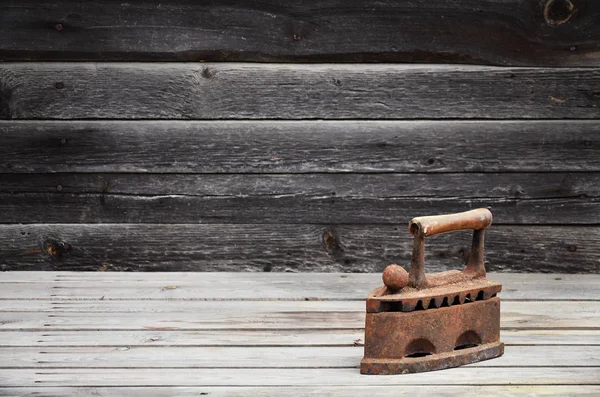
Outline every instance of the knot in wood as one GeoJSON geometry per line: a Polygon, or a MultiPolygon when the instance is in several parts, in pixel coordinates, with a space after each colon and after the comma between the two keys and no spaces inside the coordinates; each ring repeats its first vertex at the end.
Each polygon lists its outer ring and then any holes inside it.
{"type": "Polygon", "coordinates": [[[327,251],[332,252],[337,251],[341,249],[339,241],[333,229],[328,229],[324,231],[322,238],[325,247],[327,251]]]}
{"type": "Polygon", "coordinates": [[[545,5],[543,10],[544,14],[544,18],[547,24],[551,26],[557,26],[565,23],[569,21],[576,12],[577,10],[575,6],[571,0],[548,0],[545,5]]]}

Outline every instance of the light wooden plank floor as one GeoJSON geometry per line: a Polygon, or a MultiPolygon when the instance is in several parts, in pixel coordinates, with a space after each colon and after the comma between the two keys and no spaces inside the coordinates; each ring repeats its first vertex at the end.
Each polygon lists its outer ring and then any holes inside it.
{"type": "Polygon", "coordinates": [[[507,346],[504,357],[450,370],[398,376],[361,376],[357,368],[363,353],[364,301],[367,292],[381,284],[380,274],[205,273],[86,273],[64,272],[0,272],[0,396],[314,396],[453,396],[458,395],[529,396],[600,396],[600,275],[532,274],[490,274],[489,278],[503,283],[501,337],[507,346]]]}

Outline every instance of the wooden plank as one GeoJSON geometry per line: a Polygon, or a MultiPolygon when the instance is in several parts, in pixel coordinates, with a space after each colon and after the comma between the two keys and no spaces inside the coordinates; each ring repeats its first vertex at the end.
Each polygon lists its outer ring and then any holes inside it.
{"type": "Polygon", "coordinates": [[[600,117],[599,107],[600,68],[547,69],[543,68],[503,68],[447,65],[333,64],[310,65],[211,63],[201,65],[190,63],[37,63],[0,63],[0,118],[9,119],[309,119],[417,119],[463,118],[467,119],[558,118],[581,119],[600,117]]]}
{"type": "MultiPolygon", "coordinates": [[[[96,287],[98,283],[102,282],[114,285],[137,283],[138,288],[163,284],[167,280],[176,283],[186,283],[215,288],[220,285],[227,286],[234,282],[238,288],[262,289],[254,292],[255,296],[261,298],[265,296],[261,293],[263,289],[275,285],[277,293],[295,293],[316,288],[321,298],[331,298],[327,285],[334,283],[352,284],[352,288],[367,288],[372,284],[380,281],[380,275],[371,273],[323,273],[319,274],[301,273],[273,273],[267,274],[227,272],[176,272],[162,273],[150,272],[142,274],[131,272],[110,272],[50,271],[31,272],[27,271],[11,271],[2,273],[0,284],[9,283],[28,283],[32,284],[49,283],[71,283],[76,284],[87,283],[91,287],[96,287]]],[[[575,284],[583,288],[593,288],[600,280],[600,275],[533,273],[528,274],[487,272],[488,277],[496,279],[502,283],[509,283],[520,287],[524,285],[536,289],[535,294],[543,294],[546,289],[555,289],[561,284],[575,284]]],[[[348,291],[350,299],[363,299],[363,292],[348,291]]],[[[598,292],[596,288],[589,292],[598,292]]],[[[281,297],[268,295],[271,298],[281,297]]],[[[236,300],[244,297],[237,296],[236,300]]]]}
{"type": "MultiPolygon", "coordinates": [[[[0,329],[9,331],[22,330],[34,331],[81,330],[214,330],[226,329],[230,330],[297,329],[360,329],[364,327],[365,310],[363,301],[203,301],[197,309],[192,311],[171,309],[167,302],[141,301],[128,301],[122,303],[122,307],[130,308],[125,311],[95,311],[65,312],[58,309],[53,312],[0,312],[0,329]],[[164,311],[151,311],[164,305],[168,309],[164,311]]],[[[593,302],[556,301],[550,304],[543,301],[507,301],[502,303],[501,327],[505,329],[548,329],[559,328],[591,330],[599,330],[600,307],[593,302]]],[[[181,308],[186,303],[176,302],[181,308]]],[[[36,301],[31,301],[30,305],[35,305],[36,301]]]]}
{"type": "MultiPolygon", "coordinates": [[[[0,270],[95,270],[194,271],[313,271],[380,272],[391,263],[409,264],[412,245],[411,236],[405,231],[404,221],[400,226],[388,225],[234,225],[223,224],[207,225],[134,225],[130,224],[96,225],[85,224],[43,225],[0,225],[0,270]]],[[[517,271],[599,273],[600,253],[597,249],[600,233],[599,227],[547,226],[494,226],[488,232],[486,242],[488,271],[517,271]]],[[[463,265],[470,246],[470,232],[461,232],[436,237],[426,250],[427,271],[455,269],[463,265]]]]}
{"type": "Polygon", "coordinates": [[[173,195],[226,198],[232,196],[248,197],[305,195],[315,199],[321,196],[332,196],[344,198],[394,199],[411,198],[426,199],[431,196],[472,200],[478,197],[534,199],[552,199],[584,195],[591,197],[600,197],[600,172],[564,173],[454,173],[430,174],[426,173],[344,174],[146,174],[121,173],[107,174],[55,173],[33,174],[0,174],[0,193],[77,194],[96,194],[132,196],[173,195]]]}
{"type": "MultiPolygon", "coordinates": [[[[221,330],[217,332],[209,330],[177,331],[150,331],[146,330],[124,331],[1,331],[0,347],[16,347],[35,346],[42,347],[87,346],[133,347],[140,346],[194,346],[198,347],[221,346],[233,347],[238,346],[350,346],[363,346],[364,330],[263,330],[259,332],[250,330],[221,330]]],[[[573,346],[600,346],[600,330],[546,329],[527,330],[515,329],[503,329],[500,337],[507,346],[516,345],[550,345],[573,346]]]]}
{"type": "MultiPolygon", "coordinates": [[[[157,287],[155,295],[162,296],[162,299],[143,299],[107,300],[105,295],[99,295],[104,292],[96,290],[95,300],[55,300],[49,301],[27,300],[0,300],[0,312],[17,312],[44,313],[52,318],[54,313],[163,313],[176,312],[180,314],[187,313],[196,313],[204,311],[206,305],[217,305],[221,302],[228,307],[234,307],[236,302],[244,302],[244,306],[256,302],[264,311],[270,308],[269,304],[273,303],[273,309],[293,307],[296,303],[301,308],[305,303],[310,310],[313,306],[309,305],[311,301],[320,312],[323,307],[332,310],[337,307],[343,308],[364,309],[364,299],[348,301],[324,300],[320,298],[306,298],[306,300],[286,300],[282,301],[276,300],[243,300],[231,299],[222,301],[218,300],[194,300],[171,298],[178,294],[160,293],[157,287]]],[[[587,304],[593,306],[597,304],[598,300],[553,300],[546,303],[550,305],[554,304],[559,305],[579,307],[587,304]]],[[[502,300],[511,304],[522,305],[532,304],[539,305],[546,301],[502,300]]],[[[178,286],[167,286],[162,289],[174,289],[178,286]]],[[[93,295],[95,291],[90,291],[89,295],[93,295]]]]}
{"type": "Polygon", "coordinates": [[[355,174],[241,175],[93,174],[0,174],[0,210],[5,213],[0,222],[7,223],[248,223],[328,224],[332,223],[355,224],[399,224],[419,214],[460,212],[466,208],[490,207],[494,213],[494,224],[596,224],[600,218],[600,173],[555,174],[542,173],[541,174],[395,174],[375,175],[355,174]]]}
{"type": "MultiPolygon", "coordinates": [[[[357,121],[78,121],[0,121],[0,133],[4,142],[0,147],[0,173],[109,172],[207,173],[226,172],[241,173],[380,172],[547,172],[600,171],[600,123],[593,121],[357,121]]],[[[580,185],[575,174],[561,186],[561,190],[580,185]]],[[[174,178],[165,188],[178,183],[174,178]]],[[[529,187],[520,185],[526,195],[529,187]]],[[[70,184],[63,183],[63,188],[68,189],[70,184]]],[[[54,180],[47,186],[56,187],[54,180]]],[[[595,189],[594,184],[586,189],[595,189]]]]}
{"type": "MultiPolygon", "coordinates": [[[[318,298],[309,298],[301,301],[231,300],[220,301],[216,300],[203,300],[169,299],[165,296],[162,300],[137,300],[133,299],[121,300],[107,300],[98,294],[95,300],[77,300],[49,301],[25,300],[16,302],[3,300],[0,304],[3,312],[22,312],[37,313],[41,316],[53,317],[57,313],[150,313],[154,314],[176,312],[180,314],[186,313],[211,312],[213,306],[222,304],[227,308],[235,308],[235,302],[244,302],[244,306],[256,303],[261,309],[257,311],[281,310],[287,312],[290,307],[305,307],[304,311],[316,308],[320,311],[335,311],[336,307],[343,311],[364,311],[364,299],[349,301],[322,300],[318,298]],[[208,304],[209,309],[205,309],[208,304]]],[[[571,301],[553,300],[549,304],[578,307],[587,305],[595,306],[597,301],[587,301],[575,300],[571,301]]],[[[512,305],[540,305],[546,301],[517,301],[505,300],[512,305]]],[[[177,286],[167,286],[173,289],[177,286]]]]}
{"type": "MultiPolygon", "coordinates": [[[[0,311],[45,311],[60,305],[62,310],[80,311],[85,302],[69,302],[69,300],[96,300],[103,295],[103,305],[109,305],[111,300],[183,300],[187,301],[218,300],[363,300],[370,291],[382,283],[380,273],[363,274],[355,273],[243,273],[171,272],[167,273],[105,272],[45,272],[14,271],[2,273],[0,280],[0,311]],[[37,300],[36,305],[18,299],[37,300]],[[230,292],[235,285],[235,296],[230,292]],[[53,302],[39,301],[45,299],[53,302]]],[[[600,291],[597,287],[600,282],[600,274],[580,274],[500,273],[488,272],[487,277],[503,284],[502,300],[587,301],[600,300],[600,291]]],[[[98,302],[87,302],[90,306],[98,302]]]]}
{"type": "Polygon", "coordinates": [[[0,369],[0,384],[7,386],[87,386],[159,386],[165,384],[187,386],[341,386],[393,385],[403,387],[407,385],[517,385],[599,385],[598,368],[563,367],[511,368],[477,367],[462,367],[447,371],[437,371],[426,373],[378,377],[360,375],[358,369],[282,369],[278,368],[267,371],[263,369],[238,369],[231,371],[224,371],[220,369],[183,369],[179,368],[141,369],[128,369],[126,375],[122,369],[0,369]]]}
{"type": "MultiPolygon", "coordinates": [[[[0,389],[4,396],[25,397],[38,397],[42,394],[47,397],[121,397],[125,395],[131,397],[169,397],[173,396],[186,397],[196,397],[204,395],[219,397],[246,397],[252,395],[258,395],[267,397],[314,396],[336,396],[361,397],[367,395],[375,395],[379,397],[398,397],[398,386],[325,386],[277,387],[185,387],[178,386],[134,387],[61,387],[44,385],[40,388],[33,387],[5,388],[0,389]]],[[[514,386],[510,385],[498,386],[427,386],[403,385],[400,390],[407,395],[418,397],[427,397],[433,395],[440,397],[454,397],[458,395],[477,395],[484,394],[500,397],[525,396],[560,396],[597,397],[600,393],[600,387],[579,385],[559,386],[542,385],[538,386],[514,386]]]]}
{"type": "Polygon", "coordinates": [[[167,60],[190,61],[210,60],[269,61],[420,62],[483,63],[522,65],[598,65],[598,38],[600,31],[595,23],[600,16],[600,8],[596,3],[577,0],[566,2],[545,1],[533,4],[517,0],[384,2],[330,0],[283,4],[276,1],[234,1],[211,3],[177,0],[158,7],[152,2],[134,0],[118,4],[106,0],[82,4],[74,0],[64,1],[58,4],[41,3],[33,0],[10,0],[2,2],[0,9],[0,58],[6,60],[167,60]]]}
{"type": "MultiPolygon", "coordinates": [[[[350,347],[160,347],[86,347],[34,347],[0,348],[0,354],[3,358],[0,368],[155,368],[319,368],[358,368],[365,350],[360,346],[350,347]]],[[[503,356],[497,359],[476,363],[471,366],[504,368],[519,367],[596,367],[600,372],[600,346],[558,346],[507,346],[503,356]]]]}

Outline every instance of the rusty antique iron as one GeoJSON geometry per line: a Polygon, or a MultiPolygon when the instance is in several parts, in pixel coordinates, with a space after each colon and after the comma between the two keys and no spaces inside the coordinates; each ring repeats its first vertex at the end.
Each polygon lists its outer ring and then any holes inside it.
{"type": "Polygon", "coordinates": [[[486,279],[486,272],[484,264],[484,230],[492,224],[492,215],[489,210],[482,208],[462,213],[436,216],[416,217],[409,222],[409,230],[414,237],[411,265],[408,274],[401,266],[389,265],[383,273],[384,286],[376,289],[369,294],[366,301],[366,316],[364,357],[361,362],[361,374],[400,374],[422,372],[449,368],[502,356],[505,345],[499,340],[500,320],[500,300],[497,294],[501,291],[502,285],[486,279]],[[467,265],[462,271],[455,270],[432,274],[424,274],[424,239],[437,234],[464,229],[474,229],[471,252],[467,265]]]}

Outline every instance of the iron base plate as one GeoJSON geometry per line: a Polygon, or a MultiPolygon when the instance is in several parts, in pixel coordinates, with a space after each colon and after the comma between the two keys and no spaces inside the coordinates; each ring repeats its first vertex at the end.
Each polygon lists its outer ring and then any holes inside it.
{"type": "Polygon", "coordinates": [[[426,356],[424,357],[395,359],[365,358],[361,361],[361,374],[376,375],[388,375],[414,373],[445,369],[477,362],[501,356],[504,351],[504,343],[498,340],[497,342],[489,343],[470,348],[426,356]]]}

